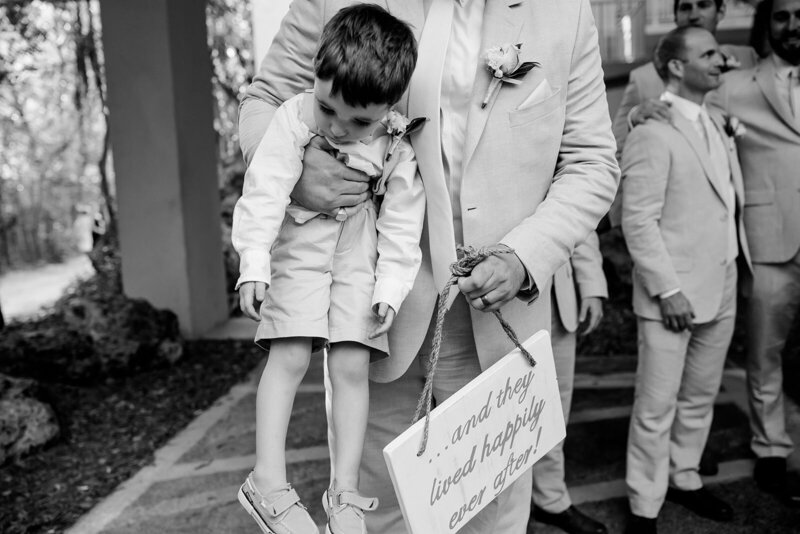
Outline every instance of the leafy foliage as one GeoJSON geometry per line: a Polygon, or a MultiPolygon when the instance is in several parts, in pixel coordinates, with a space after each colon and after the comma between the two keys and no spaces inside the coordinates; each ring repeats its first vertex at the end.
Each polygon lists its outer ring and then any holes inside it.
{"type": "MultiPolygon", "coordinates": [[[[108,223],[106,246],[116,247],[113,171],[110,161],[99,2],[95,0],[17,0],[0,3],[0,206],[0,270],[42,262],[56,261],[76,251],[75,227],[79,206],[101,213],[108,223]]],[[[237,136],[238,102],[250,80],[252,69],[250,10],[249,1],[207,0],[208,47],[213,66],[212,90],[216,113],[214,125],[218,140],[220,185],[223,189],[242,169],[237,136]]]]}

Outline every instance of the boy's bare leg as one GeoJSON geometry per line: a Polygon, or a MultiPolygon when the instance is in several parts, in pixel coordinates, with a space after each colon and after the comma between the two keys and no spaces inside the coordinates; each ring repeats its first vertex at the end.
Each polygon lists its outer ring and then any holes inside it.
{"type": "Polygon", "coordinates": [[[259,491],[266,495],[269,491],[287,484],[285,449],[287,432],[293,405],[297,390],[309,366],[311,351],[311,340],[307,338],[285,338],[272,340],[268,360],[259,383],[256,401],[256,462],[253,475],[255,484],[259,491]]]}
{"type": "Polygon", "coordinates": [[[336,444],[333,471],[336,477],[332,482],[332,488],[354,490],[358,489],[358,476],[365,436],[369,406],[369,349],[359,343],[338,343],[330,349],[328,356],[328,369],[332,390],[331,408],[336,444]]]}

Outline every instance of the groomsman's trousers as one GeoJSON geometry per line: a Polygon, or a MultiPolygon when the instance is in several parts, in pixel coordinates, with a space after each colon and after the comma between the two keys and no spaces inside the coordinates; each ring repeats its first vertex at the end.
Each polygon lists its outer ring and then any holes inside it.
{"type": "MultiPolygon", "coordinates": [[[[360,475],[360,492],[367,497],[379,497],[380,503],[377,511],[366,513],[368,531],[377,534],[403,534],[407,532],[382,452],[383,448],[410,425],[418,400],[423,388],[432,334],[431,326],[416,361],[400,379],[389,383],[370,383],[370,411],[360,475]]],[[[433,387],[434,401],[441,403],[478,375],[481,371],[475,346],[468,304],[460,294],[446,315],[443,339],[433,387]]],[[[458,534],[525,534],[529,517],[531,493],[531,470],[529,469],[460,530],[458,534]]]]}
{"type": "Polygon", "coordinates": [[[786,430],[783,391],[782,354],[791,328],[800,308],[800,252],[791,261],[780,264],[753,263],[753,287],[747,307],[748,347],[747,365],[750,418],[752,435],[751,448],[757,457],[775,456],[788,457],[793,449],[792,441],[786,430]]]}
{"type": "Polygon", "coordinates": [[[677,333],[667,329],[663,322],[637,317],[638,339],[638,364],[636,374],[635,397],[629,431],[627,451],[626,480],[631,511],[638,516],[656,518],[663,504],[668,485],[683,490],[696,490],[703,486],[698,470],[699,462],[708,437],[713,415],[713,407],[721,382],[723,369],[735,322],[737,285],[736,262],[730,262],[726,274],[726,281],[719,311],[714,319],[677,333]]]}
{"type": "MultiPolygon", "coordinates": [[[[552,449],[533,466],[533,487],[532,497],[535,504],[546,511],[552,513],[560,513],[569,508],[572,504],[565,481],[565,460],[563,452],[564,440],[552,449]]],[[[569,417],[573,390],[576,350],[576,332],[570,332],[565,329],[561,321],[553,291],[552,306],[552,312],[551,341],[563,415],[566,424],[569,417]]]]}

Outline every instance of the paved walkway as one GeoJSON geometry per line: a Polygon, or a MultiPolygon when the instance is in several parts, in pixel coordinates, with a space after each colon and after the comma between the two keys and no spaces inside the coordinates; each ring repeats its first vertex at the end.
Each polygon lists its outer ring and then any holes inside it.
{"type": "Polygon", "coordinates": [[[64,292],[67,287],[78,279],[88,277],[94,272],[87,255],[81,255],[66,260],[62,263],[27,269],[8,272],[0,276],[0,303],[4,317],[7,321],[29,317],[38,313],[41,309],[54,303],[64,292]]]}
{"type": "MultiPolygon", "coordinates": [[[[258,368],[245,383],[238,385],[157,453],[154,463],[139,472],[70,529],[67,534],[195,534],[259,532],[256,526],[239,505],[235,493],[254,462],[254,403],[258,368]]],[[[630,356],[609,357],[578,357],[576,389],[566,445],[568,481],[574,502],[609,525],[609,532],[622,532],[626,510],[624,481],[624,454],[636,359],[630,356]]],[[[668,502],[659,521],[660,532],[716,532],[761,533],[800,532],[800,512],[789,511],[758,492],[750,479],[752,460],[749,453],[743,370],[734,367],[726,370],[709,443],[721,460],[720,474],[705,481],[737,508],[737,521],[724,525],[701,519],[668,502]]],[[[321,358],[316,359],[296,399],[288,447],[289,476],[300,494],[305,497],[318,525],[324,519],[317,500],[328,483],[328,472],[321,358]]],[[[233,321],[213,337],[237,337],[252,330],[248,323],[233,321]]],[[[552,534],[562,531],[531,522],[529,532],[552,534]]],[[[800,425],[793,424],[794,437],[800,442],[800,425]]],[[[794,406],[793,421],[800,421],[800,414],[794,406]]]]}

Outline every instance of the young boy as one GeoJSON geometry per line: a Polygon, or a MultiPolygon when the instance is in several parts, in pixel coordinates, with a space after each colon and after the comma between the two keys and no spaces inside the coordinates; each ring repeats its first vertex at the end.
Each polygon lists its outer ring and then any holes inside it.
{"type": "Polygon", "coordinates": [[[377,6],[360,4],[339,11],[324,28],[314,61],[314,90],[291,98],[278,109],[246,173],[243,194],[234,211],[232,243],[240,255],[239,302],[245,314],[260,321],[255,341],[270,352],[257,392],[256,466],[239,491],[239,500],[266,534],[317,534],[317,528],[286,479],[285,443],[294,397],[309,364],[312,351],[328,346],[328,370],[332,388],[331,409],[335,443],[334,478],[323,499],[330,534],[365,533],[364,512],[375,509],[378,501],[358,495],[358,474],[368,414],[368,365],[371,358],[388,356],[387,333],[401,304],[412,286],[421,261],[419,242],[424,215],[424,193],[410,144],[401,138],[408,123],[391,109],[405,91],[416,63],[416,43],[409,27],[377,6]],[[314,135],[323,135],[345,163],[374,177],[374,197],[349,216],[343,211],[335,217],[313,212],[292,203],[289,196],[301,173],[304,148],[314,135]],[[259,315],[253,304],[263,300],[259,315]]]}

